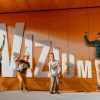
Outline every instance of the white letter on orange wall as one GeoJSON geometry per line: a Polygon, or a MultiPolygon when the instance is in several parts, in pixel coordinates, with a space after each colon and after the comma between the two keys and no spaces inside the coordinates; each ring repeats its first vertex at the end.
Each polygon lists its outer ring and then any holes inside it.
{"type": "Polygon", "coordinates": [[[50,42],[48,41],[44,41],[42,42],[35,42],[35,46],[38,47],[43,47],[43,49],[40,56],[39,60],[34,72],[34,77],[49,77],[49,71],[46,72],[42,72],[43,66],[48,55],[50,47],[50,42]]]}
{"type": "Polygon", "coordinates": [[[92,74],[91,61],[87,60],[85,61],[85,65],[83,64],[83,60],[81,60],[77,61],[78,77],[81,78],[92,78],[92,74]]]}
{"type": "MultiPolygon", "coordinates": [[[[11,60],[10,62],[9,56],[8,47],[8,42],[6,37],[6,39],[4,47],[2,54],[2,76],[5,77],[15,77],[16,75],[16,67],[17,67],[15,63],[15,59],[20,53],[21,46],[22,42],[22,36],[24,29],[24,23],[16,23],[16,26],[14,36],[12,49],[11,60]]],[[[4,31],[6,34],[6,27],[5,24],[2,28],[1,26],[0,29],[4,31]]]]}
{"type": "Polygon", "coordinates": [[[63,53],[62,56],[62,73],[63,77],[68,78],[72,78],[74,75],[75,66],[74,55],[72,54],[69,55],[69,65],[67,61],[68,61],[67,58],[67,54],[63,53]],[[68,70],[68,68],[68,64],[69,66],[70,72],[68,72],[67,68],[68,70]]]}
{"type": "Polygon", "coordinates": [[[59,61],[60,53],[59,55],[60,51],[59,53],[59,48],[57,47],[55,48],[53,48],[53,52],[55,57],[56,58],[54,59],[59,61]]]}
{"type": "MultiPolygon", "coordinates": [[[[25,34],[25,50],[26,48],[25,52],[28,52],[30,57],[29,56],[29,60],[31,68],[32,68],[32,35],[31,34],[27,34],[26,36],[25,34]]],[[[27,70],[27,77],[32,77],[32,72],[27,70]]]]}

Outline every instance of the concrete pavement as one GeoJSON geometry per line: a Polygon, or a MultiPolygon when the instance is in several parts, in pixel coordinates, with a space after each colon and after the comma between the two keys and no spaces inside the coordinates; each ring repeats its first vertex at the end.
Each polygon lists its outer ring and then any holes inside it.
{"type": "Polygon", "coordinates": [[[100,93],[98,92],[69,92],[58,94],[51,94],[47,91],[35,91],[27,92],[13,91],[1,91],[0,94],[0,100],[100,100],[100,93]]]}

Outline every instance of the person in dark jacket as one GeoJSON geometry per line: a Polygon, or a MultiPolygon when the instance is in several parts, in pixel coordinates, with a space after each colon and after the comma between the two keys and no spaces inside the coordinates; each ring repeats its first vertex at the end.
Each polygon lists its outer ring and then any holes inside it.
{"type": "Polygon", "coordinates": [[[32,69],[30,67],[30,63],[28,62],[29,58],[29,55],[27,54],[26,53],[23,57],[23,59],[20,59],[19,57],[15,60],[18,64],[17,71],[17,76],[19,81],[20,89],[22,92],[25,86],[25,90],[28,91],[29,91],[27,82],[26,75],[27,70],[31,71],[32,69]]]}
{"type": "MultiPolygon", "coordinates": [[[[92,41],[90,41],[88,40],[88,36],[86,35],[84,35],[84,39],[87,45],[93,47],[97,48],[96,49],[96,54],[95,59],[96,57],[95,62],[96,69],[97,77],[98,84],[97,91],[100,91],[100,33],[95,34],[97,35],[96,39],[92,41]]],[[[87,33],[86,32],[86,34],[87,34],[87,33]]]]}

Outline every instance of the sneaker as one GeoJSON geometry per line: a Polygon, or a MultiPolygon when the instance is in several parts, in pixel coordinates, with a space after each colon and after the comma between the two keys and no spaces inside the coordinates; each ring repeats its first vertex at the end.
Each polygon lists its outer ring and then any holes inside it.
{"type": "Polygon", "coordinates": [[[30,89],[26,88],[26,92],[29,92],[29,90],[30,89]]]}
{"type": "Polygon", "coordinates": [[[59,94],[61,93],[57,91],[54,93],[59,94]]]}
{"type": "Polygon", "coordinates": [[[23,92],[23,88],[20,88],[20,91],[23,92]]]}
{"type": "Polygon", "coordinates": [[[100,92],[100,86],[99,84],[96,91],[99,92],[100,92]]]}
{"type": "Polygon", "coordinates": [[[54,94],[54,92],[52,91],[50,91],[50,94],[54,94]]]}

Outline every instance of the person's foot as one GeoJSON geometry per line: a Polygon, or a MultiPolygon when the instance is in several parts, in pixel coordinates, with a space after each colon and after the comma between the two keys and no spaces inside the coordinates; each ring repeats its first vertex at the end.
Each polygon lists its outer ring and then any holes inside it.
{"type": "Polygon", "coordinates": [[[23,88],[20,88],[20,91],[23,92],[23,88]]]}
{"type": "Polygon", "coordinates": [[[100,86],[99,84],[96,91],[99,92],[100,92],[100,86]]]}
{"type": "Polygon", "coordinates": [[[29,92],[29,90],[30,89],[26,88],[26,92],[29,92]]]}
{"type": "Polygon", "coordinates": [[[20,90],[18,91],[23,92],[23,90],[20,90]]]}
{"type": "Polygon", "coordinates": [[[54,93],[59,94],[61,93],[57,91],[54,93]]]}
{"type": "Polygon", "coordinates": [[[54,92],[52,91],[50,91],[50,94],[54,94],[54,92]]]}

